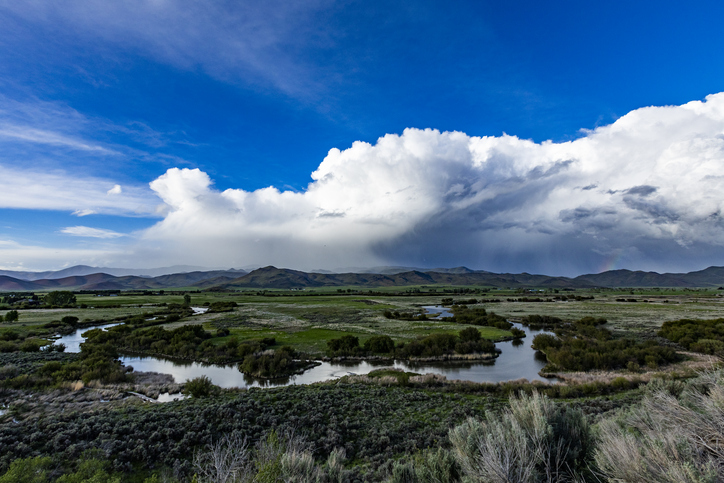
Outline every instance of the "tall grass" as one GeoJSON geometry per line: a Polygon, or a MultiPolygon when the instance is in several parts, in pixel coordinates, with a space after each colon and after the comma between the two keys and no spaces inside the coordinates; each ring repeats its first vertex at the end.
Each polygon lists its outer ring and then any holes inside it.
{"type": "Polygon", "coordinates": [[[602,422],[600,426],[600,443],[595,453],[595,459],[603,476],[613,482],[699,483],[724,481],[724,376],[721,371],[706,374],[679,391],[660,384],[644,397],[640,404],[615,419],[602,422]]]}

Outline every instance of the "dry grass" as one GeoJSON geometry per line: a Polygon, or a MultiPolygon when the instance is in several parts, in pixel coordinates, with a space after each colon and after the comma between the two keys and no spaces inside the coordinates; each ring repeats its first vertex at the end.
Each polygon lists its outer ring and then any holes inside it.
{"type": "Polygon", "coordinates": [[[546,375],[555,377],[568,384],[581,384],[597,382],[610,383],[615,379],[622,378],[632,381],[642,381],[647,382],[656,378],[670,378],[693,377],[705,371],[711,371],[721,367],[722,361],[718,356],[700,354],[691,352],[680,352],[690,359],[682,362],[653,369],[642,368],[641,372],[633,372],[625,370],[607,371],[569,372],[551,373],[546,375]]]}

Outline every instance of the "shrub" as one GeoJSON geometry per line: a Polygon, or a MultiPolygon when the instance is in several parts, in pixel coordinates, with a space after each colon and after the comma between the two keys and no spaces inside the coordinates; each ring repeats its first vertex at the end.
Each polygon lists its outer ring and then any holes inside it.
{"type": "Polygon", "coordinates": [[[183,394],[187,394],[195,398],[207,397],[212,395],[219,389],[211,381],[208,377],[204,375],[186,381],[183,390],[183,394]]]}
{"type": "Polygon", "coordinates": [[[374,336],[367,340],[364,344],[364,350],[368,352],[379,354],[386,354],[390,353],[394,351],[395,346],[394,341],[388,336],[384,335],[382,336],[374,336]]]}
{"type": "Polygon", "coordinates": [[[358,337],[350,335],[346,335],[336,339],[332,339],[327,342],[328,351],[331,356],[343,356],[354,355],[359,352],[359,341],[358,337]]]}
{"type": "Polygon", "coordinates": [[[20,344],[19,349],[24,352],[38,352],[45,343],[37,339],[27,339],[20,344]]]}
{"type": "Polygon", "coordinates": [[[581,411],[563,408],[535,392],[530,397],[522,393],[517,397],[511,397],[510,406],[500,414],[487,413],[484,422],[471,418],[450,431],[449,438],[453,448],[453,452],[465,475],[473,480],[495,483],[551,481],[565,481],[578,479],[589,463],[593,447],[593,437],[587,422],[581,411]]]}
{"type": "Polygon", "coordinates": [[[676,483],[712,482],[721,481],[721,463],[724,458],[724,427],[721,423],[724,404],[724,380],[720,371],[700,378],[697,384],[692,384],[677,397],[667,388],[658,387],[643,399],[639,405],[622,414],[616,419],[603,421],[600,425],[600,441],[595,452],[595,460],[604,476],[613,481],[635,481],[676,483]]]}
{"type": "Polygon", "coordinates": [[[4,318],[5,322],[14,322],[18,320],[19,316],[18,311],[16,310],[11,310],[6,313],[4,318]]]}
{"type": "Polygon", "coordinates": [[[73,316],[65,316],[61,318],[61,323],[67,325],[75,326],[78,322],[80,318],[73,316]]]}
{"type": "Polygon", "coordinates": [[[51,469],[51,465],[52,461],[50,457],[38,457],[31,458],[17,459],[11,463],[9,470],[0,478],[0,483],[43,483],[48,481],[48,474],[51,469]]]}
{"type": "Polygon", "coordinates": [[[458,336],[462,342],[478,342],[481,338],[481,334],[479,330],[473,327],[469,327],[464,329],[459,332],[458,336]]]}

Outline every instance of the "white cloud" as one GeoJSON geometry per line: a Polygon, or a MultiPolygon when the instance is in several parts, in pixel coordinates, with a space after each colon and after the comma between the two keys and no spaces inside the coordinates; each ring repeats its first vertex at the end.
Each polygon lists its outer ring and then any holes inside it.
{"type": "Polygon", "coordinates": [[[184,69],[195,70],[199,67],[217,79],[234,82],[243,81],[253,85],[270,85],[290,95],[305,96],[317,88],[310,69],[300,58],[303,43],[312,43],[315,48],[323,47],[327,42],[323,27],[312,18],[329,0],[309,0],[301,2],[283,2],[275,0],[260,2],[203,2],[189,1],[175,2],[144,0],[129,3],[98,0],[63,0],[55,2],[35,1],[17,2],[0,0],[0,8],[10,12],[13,18],[21,18],[30,23],[64,33],[62,41],[76,36],[83,42],[86,51],[91,38],[93,44],[107,42],[139,52],[156,60],[184,69]]]}
{"type": "Polygon", "coordinates": [[[94,151],[107,154],[119,154],[102,146],[89,144],[81,140],[54,132],[34,128],[30,126],[19,126],[4,124],[0,124],[0,137],[40,144],[46,144],[67,147],[73,149],[85,151],[94,151]]]}
{"type": "Polygon", "coordinates": [[[122,193],[109,197],[107,186],[115,184],[104,179],[69,173],[61,170],[51,171],[43,171],[6,166],[0,163],[0,208],[56,210],[68,211],[79,217],[95,213],[137,216],[157,216],[157,200],[146,187],[129,187],[122,193]]]}
{"type": "Polygon", "coordinates": [[[120,185],[116,184],[113,187],[107,191],[107,195],[117,195],[122,193],[122,188],[120,185]]]}
{"type": "Polygon", "coordinates": [[[127,236],[125,234],[110,230],[105,229],[101,229],[83,226],[74,226],[72,227],[66,227],[60,230],[60,233],[66,234],[79,237],[83,237],[107,239],[117,238],[127,236]]]}
{"type": "Polygon", "coordinates": [[[97,248],[69,248],[47,247],[35,245],[24,245],[11,240],[0,240],[0,269],[9,270],[38,271],[63,268],[79,264],[87,264],[93,266],[108,266],[113,261],[123,259],[124,253],[119,249],[113,249],[106,246],[97,248]]]}
{"type": "Polygon", "coordinates": [[[537,143],[512,136],[472,137],[460,132],[408,129],[401,135],[385,135],[374,146],[360,141],[343,151],[332,149],[313,175],[306,192],[283,192],[271,187],[254,191],[214,190],[209,176],[198,170],[170,169],[150,185],[170,209],[165,219],[146,231],[143,239],[174,259],[196,264],[267,263],[305,268],[349,266],[362,263],[401,262],[429,265],[467,264],[490,269],[521,269],[564,272],[594,270],[609,257],[622,256],[627,264],[665,269],[715,259],[723,263],[724,222],[722,218],[724,153],[724,93],[681,106],[653,107],[635,110],[612,124],[587,132],[583,138],[563,143],[537,143]]]}

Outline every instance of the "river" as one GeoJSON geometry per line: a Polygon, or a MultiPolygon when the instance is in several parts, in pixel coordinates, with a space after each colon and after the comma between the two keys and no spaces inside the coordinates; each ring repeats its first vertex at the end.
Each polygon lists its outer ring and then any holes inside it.
{"type": "MultiPolygon", "coordinates": [[[[527,332],[526,338],[521,341],[496,342],[496,347],[503,351],[493,362],[464,362],[416,363],[407,361],[381,362],[362,361],[329,363],[323,362],[299,375],[271,380],[263,380],[250,377],[240,373],[236,365],[214,365],[165,359],[155,357],[121,356],[124,365],[133,367],[135,371],[167,373],[172,375],[177,383],[204,375],[210,378],[214,384],[224,388],[274,387],[295,384],[307,384],[335,379],[348,375],[362,375],[383,367],[392,367],[421,374],[430,373],[442,374],[449,380],[465,380],[475,382],[500,382],[524,378],[548,382],[553,380],[540,377],[538,373],[545,363],[535,357],[535,351],[530,347],[533,337],[542,331],[535,331],[516,323],[513,325],[527,332]]],[[[81,334],[96,327],[90,327],[77,330],[72,334],[61,337],[55,342],[66,344],[66,352],[79,352],[83,338],[81,334]]],[[[444,307],[424,307],[430,313],[446,317],[444,307]]],[[[99,327],[107,328],[118,324],[112,324],[99,327]]]]}

